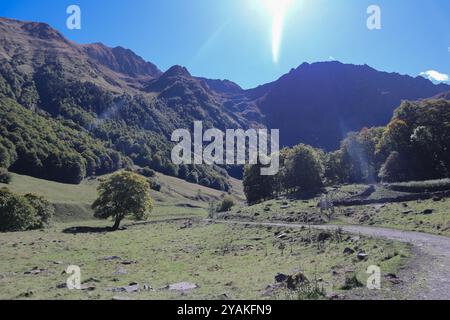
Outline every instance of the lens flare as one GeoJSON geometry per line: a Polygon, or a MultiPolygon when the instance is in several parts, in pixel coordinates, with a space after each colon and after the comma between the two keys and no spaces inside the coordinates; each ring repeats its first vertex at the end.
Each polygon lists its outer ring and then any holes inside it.
{"type": "Polygon", "coordinates": [[[293,1],[294,0],[264,0],[267,9],[272,16],[272,54],[274,63],[278,63],[279,59],[282,41],[284,25],[286,15],[293,1]]]}

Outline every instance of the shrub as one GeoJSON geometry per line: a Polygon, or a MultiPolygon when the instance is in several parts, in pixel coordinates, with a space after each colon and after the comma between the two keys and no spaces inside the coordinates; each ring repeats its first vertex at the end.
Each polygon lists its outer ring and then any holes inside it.
{"type": "Polygon", "coordinates": [[[31,205],[36,211],[37,219],[36,223],[33,227],[33,229],[40,229],[45,227],[49,225],[50,221],[54,214],[55,210],[54,206],[50,203],[43,197],[32,194],[28,194],[24,196],[31,205]]]}
{"type": "Polygon", "coordinates": [[[234,201],[230,196],[226,196],[222,201],[218,209],[218,212],[226,212],[230,211],[233,206],[235,205],[234,201]]]}
{"type": "Polygon", "coordinates": [[[0,231],[22,231],[40,229],[48,225],[54,213],[54,207],[46,200],[42,197],[30,194],[23,196],[15,194],[5,188],[0,190],[0,231]]]}
{"type": "Polygon", "coordinates": [[[156,179],[149,179],[150,188],[155,191],[160,192],[162,187],[161,183],[155,178],[156,179]]]}
{"type": "Polygon", "coordinates": [[[25,197],[17,195],[4,188],[0,190],[0,232],[11,231],[22,231],[34,229],[39,224],[39,220],[35,209],[25,197]]]}
{"type": "Polygon", "coordinates": [[[11,175],[8,171],[8,170],[4,168],[0,168],[0,183],[9,184],[11,180],[11,175]]]}
{"type": "Polygon", "coordinates": [[[155,177],[156,173],[156,172],[148,167],[145,167],[138,170],[138,173],[145,177],[150,178],[151,178],[155,177]]]}

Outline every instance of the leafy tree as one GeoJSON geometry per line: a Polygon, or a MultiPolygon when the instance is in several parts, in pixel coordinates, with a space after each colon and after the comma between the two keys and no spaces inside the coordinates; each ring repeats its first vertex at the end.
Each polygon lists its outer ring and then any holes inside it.
{"type": "Polygon", "coordinates": [[[313,147],[301,144],[294,147],[289,154],[286,160],[286,187],[290,189],[294,189],[304,193],[313,194],[317,193],[323,188],[322,175],[323,170],[318,153],[313,147]]]}
{"type": "Polygon", "coordinates": [[[153,206],[150,191],[150,186],[146,178],[131,172],[123,171],[113,175],[101,183],[98,189],[99,196],[92,206],[95,211],[95,217],[102,219],[112,218],[115,222],[112,230],[118,230],[120,223],[126,216],[131,216],[137,220],[142,220],[146,219],[153,206]]]}
{"type": "Polygon", "coordinates": [[[255,165],[248,165],[244,167],[244,178],[243,182],[245,195],[249,204],[254,204],[261,200],[269,199],[273,196],[275,189],[274,180],[274,176],[265,176],[261,175],[261,169],[263,166],[259,164],[255,165]]]}

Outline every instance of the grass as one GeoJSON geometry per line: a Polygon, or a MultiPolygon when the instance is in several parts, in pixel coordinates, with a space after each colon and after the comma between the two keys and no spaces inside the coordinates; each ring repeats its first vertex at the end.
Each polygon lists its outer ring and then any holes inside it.
{"type": "MultiPolygon", "coordinates": [[[[71,227],[80,225],[72,223],[58,224],[47,230],[22,233],[0,233],[0,299],[108,299],[119,296],[135,299],[216,299],[227,297],[234,299],[266,299],[270,297],[264,295],[266,287],[274,283],[276,273],[294,274],[299,269],[310,279],[316,278],[327,292],[338,292],[349,273],[353,274],[364,284],[366,280],[366,270],[369,265],[379,265],[384,273],[395,273],[407,261],[409,254],[409,245],[388,241],[362,238],[356,242],[346,235],[339,239],[333,236],[324,243],[317,242],[318,231],[308,230],[294,230],[222,225],[218,224],[195,223],[192,228],[182,229],[183,222],[173,222],[129,226],[127,230],[111,233],[98,232],[73,234],[62,232],[71,227]],[[56,288],[67,280],[67,275],[63,273],[69,264],[81,266],[82,280],[95,287],[92,291],[74,291],[56,288]],[[124,286],[134,282],[149,286],[155,290],[130,294],[112,292],[107,289],[124,286]],[[161,289],[170,284],[184,281],[196,284],[200,288],[184,293],[161,289]],[[360,262],[354,255],[342,254],[345,247],[359,248],[369,253],[369,260],[360,262]],[[103,260],[110,255],[135,262],[130,265],[122,265],[120,260],[103,260]],[[36,275],[28,275],[24,273],[36,267],[45,271],[36,275]],[[288,233],[287,239],[281,240],[275,236],[281,232],[288,233]],[[119,269],[125,269],[128,274],[120,275],[113,274],[119,269]]],[[[104,223],[90,221],[81,224],[92,228],[103,227],[104,223]]],[[[282,298],[287,296],[282,293],[273,298],[282,298]]],[[[385,288],[389,291],[389,284],[384,283],[385,288]]]]}
{"type": "Polygon", "coordinates": [[[422,232],[439,235],[450,236],[450,199],[443,199],[438,201],[428,200],[415,201],[400,203],[391,203],[380,205],[357,206],[348,208],[343,208],[338,218],[343,223],[372,225],[373,226],[387,227],[405,230],[422,232]],[[432,214],[425,214],[425,210],[432,210],[432,214]]]}
{"type": "MultiPolygon", "coordinates": [[[[97,197],[97,188],[99,184],[99,179],[87,179],[78,185],[64,184],[30,177],[16,174],[12,174],[12,180],[10,184],[0,184],[0,188],[5,187],[12,191],[20,194],[33,193],[43,196],[55,205],[56,212],[55,219],[56,222],[64,222],[81,221],[93,219],[93,212],[90,207],[97,197]]],[[[218,201],[225,196],[224,192],[189,183],[183,180],[157,173],[157,177],[161,184],[161,192],[151,191],[155,204],[152,216],[158,218],[173,218],[193,216],[205,217],[207,215],[208,201],[218,201]]],[[[231,183],[233,187],[231,194],[237,204],[244,201],[242,186],[239,181],[235,179],[231,179],[231,183]]]]}
{"type": "Polygon", "coordinates": [[[406,182],[402,183],[393,183],[388,185],[388,188],[396,191],[405,192],[410,192],[414,193],[419,192],[432,192],[445,191],[450,190],[450,179],[443,179],[439,180],[419,181],[406,182]]]}
{"type": "MultiPolygon", "coordinates": [[[[262,222],[266,221],[279,222],[287,222],[305,224],[322,224],[326,223],[367,225],[393,228],[402,230],[422,232],[439,235],[450,236],[450,198],[422,200],[394,203],[364,205],[336,208],[333,221],[329,222],[327,218],[321,214],[317,206],[321,198],[318,197],[310,200],[286,199],[271,200],[252,206],[239,208],[218,217],[231,219],[262,222]],[[425,214],[428,209],[431,213],[425,214]]],[[[350,185],[328,190],[334,193],[334,198],[342,198],[346,195],[350,197],[365,190],[368,186],[356,185],[350,185]]],[[[379,186],[369,199],[373,200],[391,198],[405,195],[405,193],[379,186]]]]}

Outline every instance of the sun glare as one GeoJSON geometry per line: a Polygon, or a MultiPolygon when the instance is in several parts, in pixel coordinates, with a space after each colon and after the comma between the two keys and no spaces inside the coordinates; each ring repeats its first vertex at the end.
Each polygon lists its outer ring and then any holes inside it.
{"type": "Polygon", "coordinates": [[[281,46],[282,42],[283,32],[285,20],[286,15],[289,9],[292,4],[293,0],[264,0],[266,8],[272,17],[272,54],[274,63],[278,63],[279,59],[281,46]]]}

